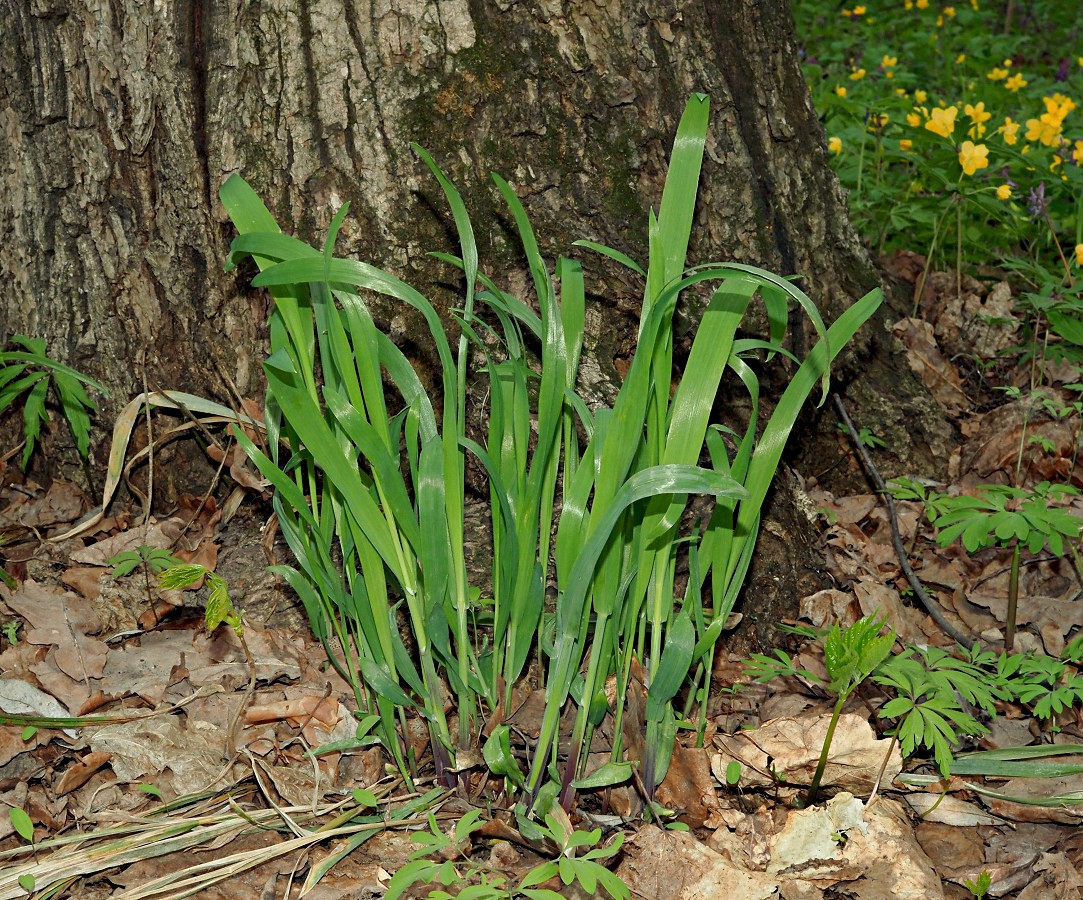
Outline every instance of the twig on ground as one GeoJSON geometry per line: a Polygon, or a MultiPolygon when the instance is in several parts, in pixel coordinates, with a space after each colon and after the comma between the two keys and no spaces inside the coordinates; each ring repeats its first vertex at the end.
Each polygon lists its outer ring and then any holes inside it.
{"type": "Polygon", "coordinates": [[[897,513],[894,500],[871,458],[859,438],[858,433],[839,395],[835,393],[834,400],[837,409],[857,451],[866,472],[885,504],[892,535],[892,541],[901,568],[916,596],[943,632],[964,647],[970,646],[977,638],[960,630],[949,621],[936,603],[926,592],[909,562],[898,524],[897,513]]]}

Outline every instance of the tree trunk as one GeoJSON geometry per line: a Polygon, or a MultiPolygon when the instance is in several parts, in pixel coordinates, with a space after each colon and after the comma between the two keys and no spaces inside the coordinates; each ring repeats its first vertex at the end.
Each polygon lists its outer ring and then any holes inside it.
{"type": "MultiPolygon", "coordinates": [[[[724,259],[753,263],[785,275],[796,274],[828,319],[876,283],[868,258],[848,223],[843,193],[826,163],[825,139],[800,73],[792,18],[785,0],[559,3],[554,0],[391,0],[363,5],[352,0],[0,0],[0,173],[0,342],[19,332],[46,338],[51,355],[102,380],[112,393],[99,425],[142,388],[181,389],[228,402],[230,380],[243,395],[260,395],[267,296],[248,287],[250,272],[222,272],[232,233],[215,193],[230,173],[243,173],[289,232],[318,241],[341,203],[353,204],[336,251],[374,262],[436,296],[452,273],[423,255],[431,250],[456,250],[442,196],[408,146],[420,142],[459,186],[474,217],[484,268],[525,296],[528,276],[487,175],[502,173],[522,197],[549,259],[580,237],[608,243],[642,261],[646,252],[646,207],[658,204],[673,132],[688,95],[698,90],[712,97],[712,121],[690,262],[724,259]]],[[[642,285],[593,257],[587,260],[588,289],[595,293],[588,317],[585,372],[603,393],[619,381],[619,359],[630,351],[642,285]]],[[[408,346],[419,329],[409,310],[384,308],[378,315],[395,339],[408,346]]],[[[93,450],[100,465],[109,449],[103,432],[93,450]]]]}
{"type": "MultiPolygon", "coordinates": [[[[232,232],[216,199],[217,188],[230,173],[241,172],[272,207],[284,229],[317,240],[343,201],[353,206],[338,247],[428,286],[447,275],[423,257],[429,250],[454,249],[440,192],[410,151],[411,141],[420,142],[449,173],[468,201],[490,271],[526,281],[494,199],[487,172],[501,172],[521,194],[545,249],[566,253],[575,238],[599,239],[643,258],[647,205],[657,205],[673,130],[689,93],[703,90],[713,99],[713,120],[692,261],[726,257],[805,277],[808,290],[830,315],[870,284],[869,263],[848,225],[840,189],[825,164],[824,138],[800,76],[790,14],[784,2],[602,4],[415,2],[366,5],[346,0],[273,0],[269,2],[2,0],[0,4],[0,101],[6,129],[0,159],[8,183],[0,195],[0,340],[18,331],[48,338],[51,353],[103,380],[119,403],[142,387],[138,360],[146,354],[146,378],[153,388],[186,387],[224,397],[223,373],[243,392],[258,392],[265,298],[222,269],[232,232]]],[[[634,317],[642,287],[603,272],[592,283],[605,305],[634,317]]],[[[590,338],[604,369],[612,365],[611,317],[595,313],[590,338]]],[[[395,309],[386,323],[403,336],[410,333],[408,316],[395,309]]]]}

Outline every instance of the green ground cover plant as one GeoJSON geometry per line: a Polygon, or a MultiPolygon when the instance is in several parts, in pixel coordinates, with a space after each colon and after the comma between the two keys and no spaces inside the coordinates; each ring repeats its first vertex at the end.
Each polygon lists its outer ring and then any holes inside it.
{"type": "Polygon", "coordinates": [[[911,479],[898,479],[888,487],[895,499],[921,502],[929,521],[937,530],[936,542],[943,548],[959,539],[969,554],[994,545],[1012,550],[1004,647],[1011,651],[1014,639],[1019,593],[1019,574],[1023,548],[1035,555],[1046,548],[1057,557],[1069,552],[1078,570],[1083,564],[1077,546],[1083,520],[1056,503],[1078,495],[1079,491],[1071,485],[1056,485],[1043,481],[1028,489],[996,484],[979,484],[974,495],[951,495],[932,490],[911,479]]]}
{"type": "MultiPolygon", "coordinates": [[[[904,758],[912,758],[922,751],[931,753],[938,772],[945,777],[961,768],[963,775],[985,772],[986,757],[980,754],[955,755],[964,738],[989,732],[980,715],[991,719],[998,715],[997,703],[1017,703],[1029,709],[1055,730],[1057,716],[1083,702],[1083,636],[1069,642],[1059,658],[1024,653],[994,652],[976,644],[969,649],[957,646],[953,653],[939,647],[897,646],[897,634],[890,628],[885,632],[886,621],[870,614],[844,629],[837,625],[822,631],[799,627],[790,630],[822,643],[827,679],[797,665],[790,655],[778,649],[772,655],[754,654],[746,663],[745,671],[757,684],[793,675],[822,685],[836,700],[814,776],[805,798],[806,806],[815,800],[839,717],[852,694],[866,682],[875,683],[890,693],[876,709],[877,718],[896,722],[884,763],[897,743],[904,758]],[[958,759],[967,760],[960,768],[958,759]]],[[[1049,746],[1006,750],[1004,759],[1026,759],[1050,750],[1049,746]]],[[[1017,771],[1006,768],[985,774],[1028,774],[1022,766],[1017,771]]],[[[1035,769],[1033,774],[1047,776],[1054,772],[1035,769]]],[[[1061,746],[1060,753],[1074,752],[1061,746]]]]}
{"type": "Polygon", "coordinates": [[[1013,21],[1003,4],[969,0],[950,5],[924,0],[894,0],[842,6],[817,0],[795,0],[798,31],[805,48],[804,66],[815,104],[824,122],[832,163],[850,194],[852,219],[877,252],[902,249],[926,253],[932,266],[945,269],[1002,262],[1032,280],[1049,271],[1059,283],[1070,283],[1083,265],[1083,219],[1078,202],[1083,190],[1083,121],[1077,108],[1083,93],[1082,24],[1072,1],[1020,5],[1013,21]]]}
{"type": "Polygon", "coordinates": [[[220,196],[237,229],[229,265],[250,256],[261,271],[252,282],[274,296],[268,376],[266,453],[240,432],[237,439],[275,489],[274,509],[297,564],[276,569],[302,597],[314,632],[354,691],[360,716],[378,717],[377,735],[409,783],[418,767],[399,731],[410,714],[426,719],[438,782],[451,787],[487,725],[483,759],[516,798],[520,829],[538,841],[546,814],[573,805],[577,793],[633,779],[620,739],[637,660],[644,672],[646,751],[634,775],[652,814],[654,789],[665,776],[678,727],[703,729],[713,648],[744,582],[759,526],[761,508],[796,416],[817,383],[826,397],[830,363],[882,301],[878,290],[859,299],[828,328],[807,296],[785,279],[752,267],[729,263],[685,266],[707,129],[709,101],[696,94],[680,119],[659,212],[650,212],[645,265],[596,242],[579,244],[642,275],[645,285],[637,349],[612,408],[589,409],[575,389],[585,318],[582,264],[562,256],[552,267],[543,259],[523,206],[503,178],[493,178],[515,224],[533,280],[537,308],[506,292],[480,269],[472,227],[460,194],[423,149],[414,148],[444,192],[459,236],[459,255],[439,254],[463,279],[458,341],[447,334],[432,301],[381,268],[334,256],[335,240],[347,209],[338,210],[321,250],[282,234],[261,201],[239,177],[229,179],[220,196]],[[374,292],[409,305],[425,319],[440,360],[439,389],[430,394],[403,353],[374,323],[365,298],[374,292]],[[488,476],[494,549],[490,597],[469,580],[464,549],[465,454],[476,456],[488,476]],[[535,660],[547,700],[536,745],[527,751],[504,723],[512,711],[512,688],[535,660]],[[682,293],[694,291],[708,299],[681,377],[674,378],[672,316],[682,293]],[[468,367],[477,354],[486,362],[474,373],[487,387],[488,436],[484,446],[466,436],[468,367]],[[752,400],[752,420],[741,424],[712,421],[714,400],[726,376],[752,400]],[[767,421],[759,421],[759,366],[765,362],[789,366],[789,384],[767,421]],[[792,306],[806,314],[820,338],[804,360],[795,359],[783,345],[792,306]],[[609,764],[587,774],[586,749],[605,715],[613,715],[615,740],[609,764]],[[691,493],[715,498],[710,520],[688,532],[681,517],[691,493]],[[762,340],[738,334],[751,303],[763,302],[771,327],[762,340]],[[683,555],[691,573],[684,596],[674,596],[675,572],[683,555]],[[569,701],[574,714],[570,735],[557,735],[569,701]],[[549,582],[556,583],[555,605],[544,602],[549,582]],[[616,681],[615,703],[605,696],[609,678],[616,681]]]}
{"type": "Polygon", "coordinates": [[[24,445],[21,466],[25,469],[36,446],[42,427],[50,418],[46,406],[51,390],[69,426],[79,455],[85,460],[89,454],[90,415],[96,411],[96,406],[87,393],[84,384],[107,396],[107,392],[98,382],[50,358],[47,354],[45,340],[17,335],[11,340],[23,350],[0,352],[0,415],[18,400],[22,402],[24,445]]]}

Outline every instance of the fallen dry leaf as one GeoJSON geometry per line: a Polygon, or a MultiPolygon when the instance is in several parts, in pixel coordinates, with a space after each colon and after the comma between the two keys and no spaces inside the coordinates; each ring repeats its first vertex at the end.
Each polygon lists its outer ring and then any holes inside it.
{"type": "Polygon", "coordinates": [[[932,324],[919,319],[905,318],[893,325],[893,332],[903,343],[907,351],[907,360],[911,368],[940,405],[952,415],[958,415],[970,409],[972,405],[962,386],[962,381],[956,368],[942,353],[935,338],[932,324]]]}
{"type": "MultiPolygon", "coordinates": [[[[784,717],[766,722],[758,728],[729,735],[717,734],[714,745],[720,751],[712,756],[711,765],[713,773],[724,785],[726,767],[732,760],[742,764],[741,785],[772,785],[779,777],[789,784],[807,784],[811,782],[831,718],[830,713],[816,716],[784,717]]],[[[867,793],[873,788],[890,746],[891,752],[881,783],[889,785],[902,768],[902,761],[897,747],[888,739],[877,739],[874,730],[864,717],[852,713],[839,716],[822,782],[823,786],[835,785],[854,792],[867,793]]]]}
{"type": "Polygon", "coordinates": [[[97,633],[101,626],[100,620],[91,602],[74,594],[53,592],[28,578],[15,593],[1,586],[0,593],[8,607],[31,625],[24,638],[28,643],[43,646],[56,646],[56,652],[51,661],[68,677],[84,684],[102,674],[108,648],[103,642],[90,636],[97,633]]]}
{"type": "Polygon", "coordinates": [[[724,885],[725,900],[767,900],[778,896],[778,882],[765,873],[746,870],[737,866],[698,841],[690,834],[660,829],[652,824],[639,830],[625,845],[624,858],[615,873],[627,883],[636,885],[636,895],[644,900],[702,900],[719,896],[719,887],[724,885]]]}
{"type": "Polygon", "coordinates": [[[151,780],[164,790],[166,786],[176,795],[197,793],[212,786],[223,789],[243,773],[240,766],[233,765],[233,775],[222,777],[226,761],[226,736],[223,730],[210,723],[186,719],[186,727],[178,715],[164,715],[159,717],[89,729],[89,741],[92,751],[111,755],[110,764],[119,781],[133,783],[151,780]]]}
{"type": "Polygon", "coordinates": [[[102,752],[92,752],[86,754],[66,769],[54,786],[54,790],[57,795],[65,795],[79,788],[91,779],[96,772],[109,762],[111,754],[102,752]]]}

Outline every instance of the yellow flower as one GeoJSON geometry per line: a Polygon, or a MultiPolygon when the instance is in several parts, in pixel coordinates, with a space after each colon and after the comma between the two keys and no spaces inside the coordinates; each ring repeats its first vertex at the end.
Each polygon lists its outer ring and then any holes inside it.
{"type": "Polygon", "coordinates": [[[933,109],[930,117],[925,123],[925,128],[943,137],[950,137],[954,130],[957,111],[956,106],[952,106],[945,109],[941,108],[933,109]]]}
{"type": "Polygon", "coordinates": [[[844,98],[847,96],[847,88],[841,85],[835,86],[835,92],[837,96],[844,98]]]}
{"type": "Polygon", "coordinates": [[[993,115],[984,109],[984,102],[980,102],[976,105],[966,104],[964,107],[964,112],[974,124],[981,124],[989,120],[993,115]]]}
{"type": "Polygon", "coordinates": [[[887,68],[892,67],[897,65],[897,57],[893,57],[885,54],[882,59],[881,63],[882,67],[887,68]]]}
{"type": "Polygon", "coordinates": [[[857,5],[853,10],[853,14],[856,16],[863,16],[866,12],[866,7],[862,5],[857,5]]]}
{"type": "Polygon", "coordinates": [[[1027,127],[1026,138],[1030,141],[1038,141],[1046,146],[1054,146],[1059,143],[1058,138],[1061,132],[1061,126],[1054,116],[1047,113],[1036,119],[1030,119],[1026,122],[1027,127]]]}
{"type": "Polygon", "coordinates": [[[1009,73],[1006,68],[1001,68],[995,67],[987,73],[986,78],[993,81],[998,81],[1007,78],[1009,73]]]}
{"type": "Polygon", "coordinates": [[[1017,73],[1006,80],[1005,87],[1012,92],[1018,92],[1021,88],[1025,87],[1028,83],[1023,77],[1021,73],[1017,73]]]}
{"type": "Polygon", "coordinates": [[[1017,133],[1020,127],[1020,123],[1014,122],[1010,117],[1006,117],[1004,125],[1000,129],[1006,143],[1013,146],[1018,141],[1017,133]]]}
{"type": "Polygon", "coordinates": [[[866,74],[866,70],[863,68],[859,68],[850,73],[850,79],[855,81],[864,78],[866,74]]]}
{"type": "Polygon", "coordinates": [[[946,6],[943,11],[944,16],[952,19],[955,15],[955,11],[954,7],[950,6],[946,6]]]}
{"type": "Polygon", "coordinates": [[[1011,186],[1007,184],[1002,184],[997,188],[996,193],[997,197],[1001,200],[1008,200],[1011,195],[1011,186]]]}
{"type": "Polygon", "coordinates": [[[893,79],[894,77],[894,73],[891,69],[887,69],[884,74],[886,79],[893,79]]]}
{"type": "Polygon", "coordinates": [[[921,116],[915,112],[906,115],[906,122],[912,127],[916,128],[921,125],[921,116]]]}
{"type": "Polygon", "coordinates": [[[927,99],[927,93],[923,90],[916,90],[914,96],[915,101],[919,104],[925,103],[927,99]]]}
{"type": "Polygon", "coordinates": [[[828,147],[829,151],[837,155],[841,153],[842,147],[841,137],[833,136],[828,139],[828,147]]]}
{"type": "Polygon", "coordinates": [[[942,27],[944,23],[944,19],[943,15],[938,15],[936,22],[938,28],[942,27]]]}
{"type": "Polygon", "coordinates": [[[968,140],[962,143],[958,156],[960,164],[965,175],[971,176],[979,169],[988,167],[988,148],[983,144],[976,145],[968,140]]]}
{"type": "Polygon", "coordinates": [[[1055,92],[1052,96],[1042,98],[1048,114],[1054,118],[1058,124],[1063,121],[1066,117],[1077,105],[1068,97],[1055,92]]]}
{"type": "Polygon", "coordinates": [[[919,9],[924,9],[928,8],[929,4],[929,0],[916,0],[916,7],[919,9]]]}
{"type": "Polygon", "coordinates": [[[967,133],[972,137],[980,137],[985,134],[986,129],[984,123],[990,119],[992,114],[984,110],[984,102],[979,102],[977,105],[965,104],[964,111],[974,125],[967,133]]]}
{"type": "Polygon", "coordinates": [[[966,59],[966,54],[962,53],[956,57],[955,62],[957,64],[962,64],[966,59]]]}
{"type": "Polygon", "coordinates": [[[979,0],[970,0],[970,3],[974,11],[979,11],[979,0]]]}
{"type": "MultiPolygon", "coordinates": [[[[904,8],[907,10],[913,10],[913,4],[912,0],[904,0],[904,8]]],[[[1083,58],[1081,58],[1080,65],[1083,66],[1083,58]]]]}
{"type": "Polygon", "coordinates": [[[899,96],[906,97],[908,92],[903,88],[895,88],[895,94],[899,96]]]}
{"type": "Polygon", "coordinates": [[[1003,60],[1002,64],[1004,67],[1009,68],[1013,66],[1013,60],[1010,58],[1008,58],[1003,60]]]}
{"type": "Polygon", "coordinates": [[[869,116],[868,130],[873,132],[881,130],[888,124],[890,118],[888,113],[875,113],[869,116]]]}
{"type": "MultiPolygon", "coordinates": [[[[1083,267],[1083,244],[1077,244],[1074,249],[1075,256],[1077,265],[1083,267]]],[[[1083,59],[1081,59],[1081,65],[1083,65],[1083,59]]]]}
{"type": "Polygon", "coordinates": [[[1078,166],[1083,166],[1083,140],[1076,140],[1072,154],[1072,161],[1078,166]]]}
{"type": "Polygon", "coordinates": [[[901,139],[899,145],[900,151],[906,152],[910,151],[913,146],[913,142],[908,139],[901,139]]]}

